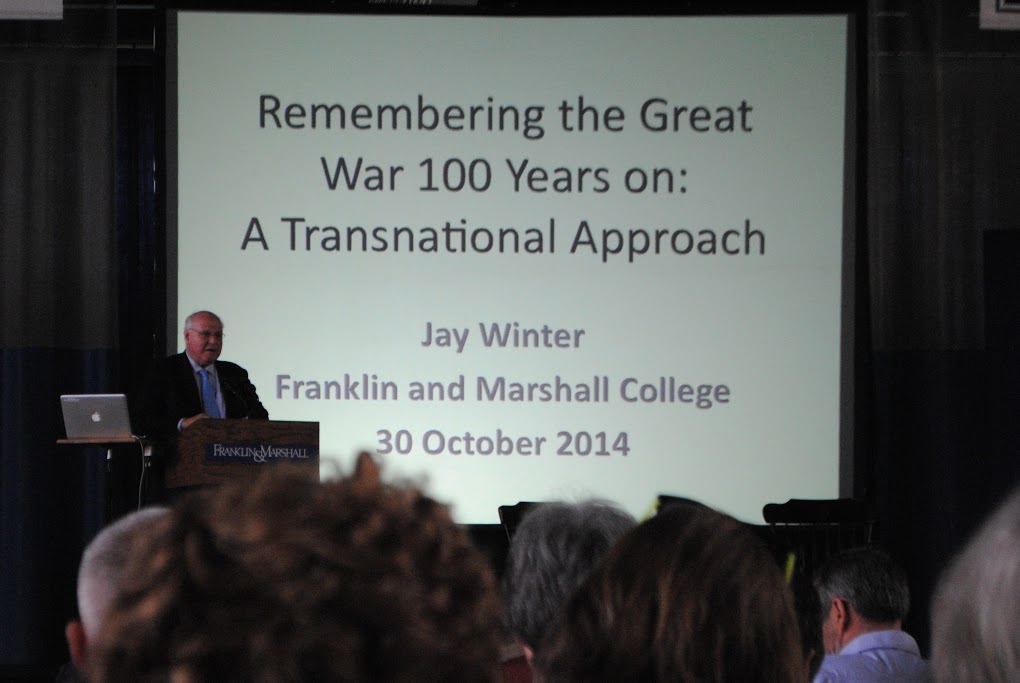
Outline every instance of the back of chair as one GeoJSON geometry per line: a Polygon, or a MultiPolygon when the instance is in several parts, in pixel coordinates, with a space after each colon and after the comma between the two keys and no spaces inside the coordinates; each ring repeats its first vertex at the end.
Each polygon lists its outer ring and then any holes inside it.
{"type": "Polygon", "coordinates": [[[511,540],[516,529],[525,514],[540,503],[536,502],[522,501],[514,505],[503,505],[498,507],[498,511],[500,522],[507,536],[507,540],[511,540]]]}
{"type": "Polygon", "coordinates": [[[784,503],[771,503],[764,506],[762,516],[779,541],[795,554],[800,571],[810,578],[818,566],[831,555],[842,550],[872,544],[876,519],[872,505],[865,501],[856,499],[837,499],[821,500],[791,499],[784,503]]]}

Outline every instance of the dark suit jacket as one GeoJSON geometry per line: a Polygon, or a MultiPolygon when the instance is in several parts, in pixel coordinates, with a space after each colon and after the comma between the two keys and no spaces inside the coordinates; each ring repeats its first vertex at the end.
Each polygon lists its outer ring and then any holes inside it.
{"type": "MultiPolygon", "coordinates": [[[[183,352],[169,357],[156,366],[145,390],[146,395],[143,422],[145,436],[160,440],[169,439],[177,434],[177,425],[180,420],[203,412],[201,396],[196,383],[192,367],[183,352]]],[[[243,418],[268,419],[268,413],[261,403],[254,386],[249,379],[247,371],[242,367],[227,361],[217,360],[215,364],[225,404],[227,418],[243,418]]]]}

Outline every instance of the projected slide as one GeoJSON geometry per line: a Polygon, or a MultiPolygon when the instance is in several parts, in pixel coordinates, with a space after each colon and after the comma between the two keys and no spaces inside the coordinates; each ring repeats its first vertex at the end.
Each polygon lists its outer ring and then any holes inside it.
{"type": "Polygon", "coordinates": [[[324,477],[348,469],[358,449],[378,452],[391,476],[412,476],[453,506],[459,522],[495,523],[497,505],[557,498],[605,497],[642,516],[659,493],[694,497],[755,522],[765,502],[838,495],[841,267],[842,263],[847,25],[846,16],[593,18],[278,15],[181,12],[176,17],[176,91],[168,114],[176,114],[176,189],[170,251],[176,259],[175,338],[188,312],[210,308],[225,322],[224,358],[246,366],[272,419],[320,421],[324,477]]]}

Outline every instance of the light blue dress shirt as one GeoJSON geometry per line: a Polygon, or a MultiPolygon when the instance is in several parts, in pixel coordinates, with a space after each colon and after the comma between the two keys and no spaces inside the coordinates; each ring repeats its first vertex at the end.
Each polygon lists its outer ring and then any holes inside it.
{"type": "Polygon", "coordinates": [[[929,683],[931,679],[928,662],[922,658],[917,644],[913,637],[899,629],[869,633],[859,636],[844,647],[838,655],[826,655],[812,683],[856,682],[895,683],[929,683]]]}

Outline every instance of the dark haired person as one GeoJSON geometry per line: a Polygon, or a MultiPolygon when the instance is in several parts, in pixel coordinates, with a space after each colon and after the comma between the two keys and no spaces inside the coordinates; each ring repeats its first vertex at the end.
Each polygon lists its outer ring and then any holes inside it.
{"type": "Polygon", "coordinates": [[[487,560],[449,516],[448,509],[413,487],[383,484],[373,460],[363,454],[353,477],[321,483],[282,464],[268,469],[254,481],[240,481],[186,495],[159,522],[143,548],[126,567],[123,583],[90,654],[88,672],[92,681],[186,681],[190,683],[360,681],[497,681],[501,628],[497,584],[487,560]]]}
{"type": "Polygon", "coordinates": [[[819,670],[825,654],[822,631],[822,618],[819,597],[810,579],[804,573],[796,571],[790,579],[790,586],[793,593],[796,612],[797,612],[803,652],[808,672],[808,679],[812,680],[819,670]]]}
{"type": "Polygon", "coordinates": [[[718,683],[803,683],[807,677],[792,596],[771,553],[748,526],[711,508],[698,505],[668,506],[624,536],[567,603],[549,629],[536,656],[536,674],[545,683],[593,681],[712,681],[718,683]]]}
{"type": "Polygon", "coordinates": [[[884,552],[874,547],[863,547],[840,552],[826,560],[816,573],[815,580],[823,616],[823,638],[826,654],[814,683],[854,681],[925,683],[931,679],[928,663],[922,658],[916,641],[901,628],[909,609],[909,589],[905,572],[884,552]]]}

